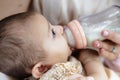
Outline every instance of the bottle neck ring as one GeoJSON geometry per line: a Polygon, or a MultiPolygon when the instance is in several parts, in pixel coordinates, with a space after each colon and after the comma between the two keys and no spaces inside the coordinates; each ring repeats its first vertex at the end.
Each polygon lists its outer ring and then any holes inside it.
{"type": "Polygon", "coordinates": [[[87,43],[85,35],[82,27],[78,21],[76,20],[72,20],[74,21],[69,22],[67,26],[68,26],[72,33],[75,40],[75,46],[77,49],[81,49],[86,47],[87,43]]]}

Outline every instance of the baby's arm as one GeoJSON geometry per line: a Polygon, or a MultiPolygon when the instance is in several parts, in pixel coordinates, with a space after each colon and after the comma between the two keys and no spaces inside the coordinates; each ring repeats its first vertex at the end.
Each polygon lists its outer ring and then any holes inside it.
{"type": "Polygon", "coordinates": [[[96,51],[90,50],[86,49],[88,50],[81,50],[81,52],[79,56],[79,60],[82,62],[84,67],[87,74],[87,76],[91,76],[94,77],[95,80],[108,80],[104,67],[99,58],[96,51]]]}

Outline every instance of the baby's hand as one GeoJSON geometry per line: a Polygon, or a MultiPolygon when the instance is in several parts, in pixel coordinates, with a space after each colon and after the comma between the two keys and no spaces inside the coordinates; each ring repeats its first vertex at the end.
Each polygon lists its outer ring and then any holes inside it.
{"type": "MultiPolygon", "coordinates": [[[[97,51],[88,49],[83,49],[85,50],[81,50],[79,57],[79,59],[82,63],[84,67],[85,71],[88,76],[93,76],[95,80],[108,80],[107,73],[106,75],[105,69],[102,63],[101,62],[98,54],[97,51]]],[[[92,80],[90,79],[89,79],[87,80],[92,80]]],[[[83,78],[82,80],[84,80],[83,78]]]]}
{"type": "Polygon", "coordinates": [[[90,76],[85,76],[78,74],[73,74],[72,76],[68,77],[69,78],[64,80],[94,80],[94,78],[90,76]]]}
{"type": "Polygon", "coordinates": [[[81,50],[80,53],[79,58],[78,58],[84,65],[90,61],[98,61],[99,57],[97,51],[88,49],[83,49],[85,50],[81,50]]]}

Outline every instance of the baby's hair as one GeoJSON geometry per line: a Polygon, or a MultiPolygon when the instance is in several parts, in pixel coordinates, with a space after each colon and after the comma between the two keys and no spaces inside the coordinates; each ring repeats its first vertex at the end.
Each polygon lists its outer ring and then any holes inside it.
{"type": "Polygon", "coordinates": [[[31,75],[31,74],[26,72],[26,68],[31,68],[33,67],[36,62],[37,64],[38,59],[42,58],[42,57],[46,55],[40,55],[40,53],[38,53],[38,51],[35,52],[34,46],[31,45],[33,44],[28,41],[27,41],[23,39],[25,38],[20,36],[16,33],[22,31],[21,33],[24,33],[25,32],[24,27],[30,28],[28,27],[30,26],[26,26],[26,24],[27,20],[31,20],[31,17],[37,14],[38,13],[32,12],[25,12],[27,13],[22,13],[11,16],[6,18],[1,21],[0,22],[0,72],[2,72],[10,76],[17,78],[21,79],[20,80],[31,75]],[[14,24],[19,24],[17,25],[14,24]]]}

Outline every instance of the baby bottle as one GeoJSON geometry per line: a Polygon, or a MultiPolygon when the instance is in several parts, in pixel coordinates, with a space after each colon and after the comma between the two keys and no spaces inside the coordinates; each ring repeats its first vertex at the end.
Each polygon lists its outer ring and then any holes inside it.
{"type": "Polygon", "coordinates": [[[68,23],[67,27],[65,27],[65,33],[67,37],[68,44],[72,47],[77,49],[86,48],[92,48],[92,45],[93,41],[97,40],[97,39],[101,40],[105,40],[101,35],[101,31],[104,30],[109,30],[120,33],[120,6],[113,5],[115,6],[112,6],[109,8],[101,12],[97,13],[96,14],[83,17],[80,18],[76,20],[74,20],[68,23]]]}

